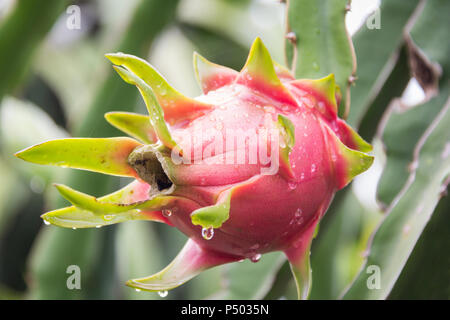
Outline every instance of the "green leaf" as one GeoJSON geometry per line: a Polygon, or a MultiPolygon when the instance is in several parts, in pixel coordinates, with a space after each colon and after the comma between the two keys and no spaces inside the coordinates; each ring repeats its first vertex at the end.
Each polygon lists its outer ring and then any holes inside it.
{"type": "Polygon", "coordinates": [[[191,217],[192,224],[196,225],[200,225],[204,228],[220,228],[223,223],[229,218],[230,206],[233,188],[225,191],[220,194],[218,200],[216,204],[211,206],[203,207],[192,212],[191,217]]]}
{"type": "Polygon", "coordinates": [[[373,213],[364,208],[350,186],[342,191],[338,192],[330,207],[321,222],[321,229],[312,245],[311,254],[311,265],[315,275],[321,275],[313,278],[311,294],[309,298],[313,300],[332,299],[337,299],[341,293],[356,275],[363,262],[363,252],[370,234],[381,217],[378,212],[373,213]]]}
{"type": "MultiPolygon", "coordinates": [[[[153,98],[150,100],[154,100],[159,104],[159,109],[164,110],[162,120],[166,119],[171,124],[187,119],[191,119],[206,110],[211,109],[210,105],[197,100],[186,97],[170,86],[168,82],[146,61],[135,56],[121,53],[110,54],[104,55],[115,65],[114,68],[126,82],[137,85],[144,97],[144,100],[148,100],[143,93],[147,91],[146,87],[151,91],[153,98]]],[[[150,117],[153,122],[155,116],[161,115],[154,115],[155,111],[153,106],[147,104],[147,108],[150,114],[150,117]]]]}
{"type": "Polygon", "coordinates": [[[380,7],[381,25],[381,29],[370,29],[363,25],[361,29],[353,36],[353,40],[358,63],[357,72],[357,79],[351,93],[351,109],[348,119],[349,124],[358,127],[367,111],[371,106],[380,109],[380,105],[374,104],[374,100],[377,99],[381,89],[394,68],[399,57],[400,51],[404,43],[404,29],[406,24],[411,17],[420,0],[401,1],[393,0],[383,0],[380,7]]]}
{"type": "Polygon", "coordinates": [[[131,280],[127,281],[127,285],[137,289],[149,291],[164,291],[173,289],[188,281],[203,271],[216,266],[236,261],[236,258],[200,247],[196,242],[191,239],[189,239],[184,247],[171,263],[165,268],[159,272],[148,277],[131,280]]]}
{"type": "Polygon", "coordinates": [[[271,97],[280,101],[296,106],[297,103],[291,94],[278,78],[273,61],[268,50],[259,37],[255,39],[252,45],[246,62],[239,75],[236,80],[237,83],[242,83],[271,97]]]}
{"type": "Polygon", "coordinates": [[[446,42],[447,34],[446,29],[450,28],[449,22],[444,12],[447,7],[450,11],[450,6],[448,2],[437,0],[432,0],[424,6],[418,18],[414,19],[414,27],[410,30],[409,35],[410,64],[418,64],[422,65],[421,74],[429,74],[428,80],[430,84],[434,84],[433,71],[428,65],[438,63],[442,71],[441,78],[439,82],[439,94],[423,104],[403,112],[395,103],[391,105],[389,118],[379,130],[387,153],[387,162],[378,187],[378,197],[385,205],[389,205],[406,181],[410,170],[410,162],[412,161],[415,143],[423,134],[445,104],[450,92],[450,45],[446,42]],[[421,52],[421,59],[417,58],[417,52],[421,52]]]}
{"type": "MultiPolygon", "coordinates": [[[[384,82],[382,88],[379,89],[378,94],[368,106],[362,118],[359,123],[359,134],[368,141],[371,141],[376,133],[377,129],[382,118],[393,99],[400,97],[404,91],[410,79],[410,72],[408,62],[407,51],[404,46],[398,53],[398,56],[394,62],[395,63],[389,76],[384,82]]],[[[354,91],[358,91],[358,80],[354,89],[354,91]]]]}
{"type": "Polygon", "coordinates": [[[97,198],[75,190],[63,185],[55,185],[62,196],[74,205],[74,206],[51,211],[41,216],[47,222],[61,227],[72,228],[86,228],[99,227],[119,223],[130,220],[145,220],[150,221],[165,222],[159,211],[168,206],[178,199],[177,197],[167,196],[163,196],[155,197],[150,200],[145,200],[133,201],[133,194],[139,192],[142,187],[140,182],[135,181],[123,188],[111,194],[97,199],[97,198]]]}
{"type": "Polygon", "coordinates": [[[198,54],[199,53],[194,52],[194,69],[196,76],[197,81],[204,94],[207,94],[210,90],[215,90],[225,85],[233,83],[239,72],[224,66],[213,63],[209,61],[205,58],[198,54]]]}
{"type": "Polygon", "coordinates": [[[2,77],[0,80],[0,101],[4,95],[14,89],[20,82],[29,69],[29,65],[32,57],[39,44],[44,38],[67,4],[67,1],[55,0],[51,0],[40,3],[33,0],[24,0],[16,3],[13,10],[2,22],[0,29],[0,70],[2,70],[2,77]]]}
{"type": "Polygon", "coordinates": [[[414,164],[416,168],[411,174],[407,183],[375,233],[371,242],[369,254],[366,261],[360,273],[344,296],[345,299],[383,299],[388,296],[399,276],[426,225],[431,217],[445,187],[445,180],[450,173],[450,156],[446,150],[450,136],[448,128],[450,124],[450,100],[448,99],[444,108],[419,141],[415,150],[414,164]],[[367,284],[368,276],[367,266],[376,266],[380,268],[380,289],[369,289],[367,284]]]}
{"type": "Polygon", "coordinates": [[[450,224],[450,196],[444,196],[440,201],[434,213],[421,235],[414,249],[396,283],[388,297],[390,299],[417,300],[415,299],[428,300],[446,300],[450,299],[450,256],[446,253],[450,247],[450,237],[448,231],[448,227],[450,224]]]}
{"type": "Polygon", "coordinates": [[[141,141],[146,144],[153,144],[157,142],[157,137],[155,132],[150,122],[150,118],[148,116],[134,113],[126,112],[109,112],[105,114],[106,120],[112,125],[117,128],[131,136],[141,141]]]}
{"type": "Polygon", "coordinates": [[[350,1],[347,0],[287,0],[287,28],[286,53],[288,64],[295,73],[296,78],[305,78],[312,79],[323,78],[331,73],[335,73],[336,81],[344,94],[346,110],[349,106],[349,79],[355,71],[356,65],[351,41],[346,31],[345,22],[346,7],[350,1]]]}
{"type": "Polygon", "coordinates": [[[286,117],[280,114],[278,116],[278,120],[277,124],[280,130],[280,137],[284,140],[282,144],[280,141],[280,159],[282,162],[281,168],[283,173],[288,177],[292,177],[294,176],[291,165],[289,160],[289,156],[295,143],[295,128],[292,122],[286,117]]]}
{"type": "Polygon", "coordinates": [[[406,111],[401,111],[396,103],[392,104],[389,117],[382,135],[382,139],[387,158],[383,172],[378,184],[377,193],[377,198],[387,207],[394,199],[406,182],[410,173],[410,166],[413,158],[414,148],[416,143],[442,108],[450,92],[450,89],[442,88],[442,94],[421,105],[415,107],[406,111]]]}
{"type": "Polygon", "coordinates": [[[177,143],[173,139],[167,126],[164,119],[164,113],[151,88],[140,78],[134,74],[123,68],[114,66],[114,68],[118,73],[126,82],[137,86],[139,89],[147,107],[150,116],[150,120],[153,127],[154,128],[159,140],[168,148],[172,149],[177,147],[177,143]]]}
{"type": "Polygon", "coordinates": [[[127,162],[128,156],[133,150],[141,144],[131,138],[120,137],[116,138],[68,138],[48,141],[28,148],[15,154],[15,155],[23,160],[39,164],[52,165],[93,171],[113,175],[134,177],[136,173],[127,162]]]}

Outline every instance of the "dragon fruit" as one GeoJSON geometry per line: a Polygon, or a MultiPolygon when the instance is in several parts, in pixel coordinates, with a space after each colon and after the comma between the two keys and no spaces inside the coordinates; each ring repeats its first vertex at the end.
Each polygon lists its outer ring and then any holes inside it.
{"type": "Polygon", "coordinates": [[[33,146],[15,154],[20,158],[35,163],[62,166],[134,178],[133,182],[117,192],[97,198],[58,184],[56,188],[73,206],[55,210],[42,215],[45,222],[63,227],[76,228],[98,227],[131,220],[148,220],[161,222],[177,228],[189,238],[184,248],[166,268],[153,276],[127,281],[128,286],[149,291],[164,291],[177,287],[208,268],[248,258],[256,263],[264,252],[283,251],[291,265],[300,298],[306,298],[310,287],[309,251],[313,236],[336,191],[347,185],[355,176],[369,168],[374,159],[367,154],[372,147],[336,115],[341,95],[332,75],[317,80],[295,79],[288,70],[272,60],[262,41],[258,38],[254,41],[245,65],[240,72],[210,62],[194,53],[194,66],[203,94],[195,99],[187,98],[171,87],[161,75],[147,62],[131,55],[120,53],[106,55],[118,73],[126,82],[137,86],[147,106],[149,116],[131,113],[113,112],[105,114],[106,120],[132,137],[98,138],[74,138],[54,140],[33,146]]]}

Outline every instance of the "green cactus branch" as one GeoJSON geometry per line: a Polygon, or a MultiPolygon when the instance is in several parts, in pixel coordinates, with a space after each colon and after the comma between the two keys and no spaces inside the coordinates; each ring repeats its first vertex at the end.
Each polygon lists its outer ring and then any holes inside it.
{"type": "Polygon", "coordinates": [[[58,0],[38,1],[30,0],[17,1],[13,10],[0,25],[0,68],[2,75],[0,82],[0,102],[4,95],[10,92],[19,84],[29,68],[31,59],[39,44],[44,38],[53,25],[68,1],[58,0]]]}
{"type": "Polygon", "coordinates": [[[344,95],[339,111],[340,116],[347,118],[350,108],[350,88],[356,69],[356,60],[352,42],[347,32],[345,24],[345,16],[350,4],[349,0],[287,0],[287,24],[285,48],[287,63],[297,78],[321,78],[331,73],[335,73],[336,81],[344,95]]]}

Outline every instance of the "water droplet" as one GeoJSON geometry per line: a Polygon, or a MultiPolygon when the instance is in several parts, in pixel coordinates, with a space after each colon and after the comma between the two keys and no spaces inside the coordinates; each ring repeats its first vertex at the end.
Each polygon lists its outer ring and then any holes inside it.
{"type": "Polygon", "coordinates": [[[163,298],[167,296],[168,295],[168,291],[166,290],[164,291],[158,291],[158,295],[163,298]]]}
{"type": "Polygon", "coordinates": [[[102,225],[97,225],[96,228],[100,228],[101,226],[102,225]]]}
{"type": "Polygon", "coordinates": [[[76,230],[76,227],[72,227],[73,230],[76,230]]]}
{"type": "Polygon", "coordinates": [[[240,263],[244,262],[244,260],[246,259],[241,259],[237,261],[240,263]]]}
{"type": "Polygon", "coordinates": [[[260,260],[261,256],[261,254],[257,253],[250,257],[250,261],[254,263],[258,262],[260,260]]]}
{"type": "Polygon", "coordinates": [[[302,223],[303,221],[303,217],[302,215],[303,213],[301,209],[302,208],[298,208],[295,213],[294,216],[295,220],[298,225],[302,223]]]}
{"type": "Polygon", "coordinates": [[[300,178],[302,180],[304,180],[305,176],[304,172],[303,174],[302,172],[300,178]]]}
{"type": "Polygon", "coordinates": [[[163,209],[162,211],[162,215],[167,218],[171,216],[172,214],[172,210],[168,209],[163,209]]]}
{"type": "Polygon", "coordinates": [[[290,182],[289,181],[288,186],[290,190],[295,190],[297,186],[297,183],[295,182],[290,182]]]}
{"type": "Polygon", "coordinates": [[[46,220],[44,220],[44,224],[47,225],[51,225],[49,224],[51,223],[46,220]]]}
{"type": "Polygon", "coordinates": [[[207,228],[202,228],[202,236],[205,240],[209,240],[213,238],[214,234],[214,229],[211,227],[207,228]]]}
{"type": "Polygon", "coordinates": [[[141,290],[136,288],[135,291],[137,292],[141,292],[141,290]]]}
{"type": "Polygon", "coordinates": [[[311,173],[314,173],[316,170],[316,166],[317,165],[313,164],[311,166],[311,173]]]}

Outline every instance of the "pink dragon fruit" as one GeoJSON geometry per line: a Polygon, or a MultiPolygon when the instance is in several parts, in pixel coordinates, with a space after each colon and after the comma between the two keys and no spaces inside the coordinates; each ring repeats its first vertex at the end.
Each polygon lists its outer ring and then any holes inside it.
{"type": "Polygon", "coordinates": [[[18,153],[18,157],[34,163],[63,166],[135,178],[129,185],[116,192],[97,199],[63,185],[56,185],[58,191],[74,205],[49,212],[42,216],[46,223],[73,228],[97,227],[130,220],[148,220],[162,222],[177,228],[189,237],[186,245],[170,265],[155,275],[128,281],[128,285],[142,290],[163,291],[177,287],[207,268],[248,258],[256,263],[264,252],[283,251],[289,260],[298,287],[299,297],[306,298],[310,285],[309,248],[315,230],[336,192],[371,165],[373,158],[364,153],[372,148],[336,114],[341,95],[332,75],[318,80],[295,79],[288,70],[273,61],[261,40],[257,38],[253,44],[247,62],[240,72],[210,62],[194,53],[194,65],[203,95],[194,99],[187,98],[172,88],[150,64],[136,57],[120,53],[106,55],[124,81],[137,86],[148,108],[149,116],[130,113],[113,112],[105,115],[109,122],[134,138],[78,138],[54,140],[30,147],[18,153]]]}

